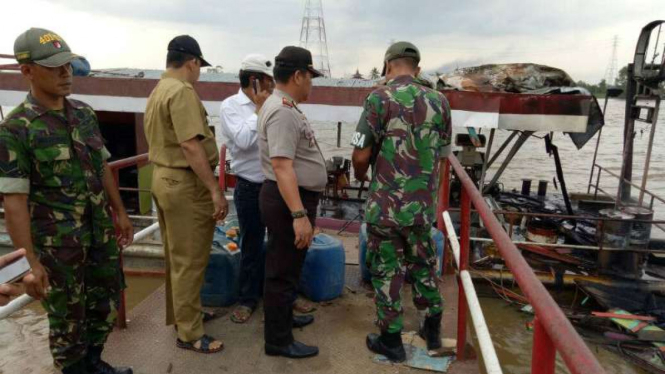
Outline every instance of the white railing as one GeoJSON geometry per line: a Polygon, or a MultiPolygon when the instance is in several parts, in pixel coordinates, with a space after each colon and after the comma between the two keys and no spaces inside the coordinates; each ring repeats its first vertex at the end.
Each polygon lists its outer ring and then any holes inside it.
{"type": "MultiPolygon", "coordinates": [[[[473,283],[471,276],[467,270],[463,270],[459,272],[459,276],[462,283],[464,292],[466,296],[467,303],[482,355],[487,374],[502,374],[502,370],[481,308],[473,283]]],[[[458,269],[460,266],[460,245],[451,219],[449,213],[445,210],[443,217],[446,227],[448,233],[447,238],[450,243],[458,269]]]]}

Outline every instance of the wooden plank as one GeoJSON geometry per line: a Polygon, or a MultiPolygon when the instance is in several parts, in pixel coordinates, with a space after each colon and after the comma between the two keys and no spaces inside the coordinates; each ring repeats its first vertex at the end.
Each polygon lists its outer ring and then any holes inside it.
{"type": "Polygon", "coordinates": [[[597,317],[610,318],[615,318],[632,320],[647,321],[656,321],[656,318],[650,316],[646,316],[627,314],[622,314],[606,312],[597,312],[595,311],[591,314],[597,317]]]}

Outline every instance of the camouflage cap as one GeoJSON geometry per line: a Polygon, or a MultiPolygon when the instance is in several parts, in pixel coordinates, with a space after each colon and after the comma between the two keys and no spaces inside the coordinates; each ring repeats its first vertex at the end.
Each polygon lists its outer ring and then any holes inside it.
{"type": "Polygon", "coordinates": [[[392,60],[399,58],[409,57],[414,58],[416,62],[420,62],[420,53],[417,47],[413,44],[409,42],[404,41],[400,41],[393,44],[389,47],[385,54],[383,71],[381,75],[385,77],[386,69],[386,63],[392,60]]]}
{"type": "Polygon", "coordinates": [[[14,53],[16,60],[20,63],[35,63],[42,66],[49,67],[58,67],[66,64],[80,57],[72,52],[66,42],[58,35],[46,29],[35,28],[31,28],[17,37],[14,46],[14,53]]]}

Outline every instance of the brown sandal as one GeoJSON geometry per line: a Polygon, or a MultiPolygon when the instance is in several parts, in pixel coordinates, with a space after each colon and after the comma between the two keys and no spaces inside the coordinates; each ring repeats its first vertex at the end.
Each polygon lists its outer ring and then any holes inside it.
{"type": "Polygon", "coordinates": [[[218,352],[223,350],[224,346],[222,342],[218,341],[211,337],[207,335],[203,335],[200,339],[192,342],[185,342],[179,339],[177,339],[176,343],[177,347],[184,349],[191,350],[195,352],[200,353],[209,354],[218,352]],[[222,344],[217,348],[210,348],[210,343],[218,342],[222,344]]]}
{"type": "Polygon", "coordinates": [[[232,322],[242,324],[246,323],[250,318],[253,313],[254,310],[251,308],[243,305],[239,305],[233,312],[230,318],[232,322]]]}
{"type": "Polygon", "coordinates": [[[303,298],[300,297],[299,296],[293,304],[293,309],[298,312],[303,314],[310,313],[316,310],[316,305],[311,302],[303,298]]]}

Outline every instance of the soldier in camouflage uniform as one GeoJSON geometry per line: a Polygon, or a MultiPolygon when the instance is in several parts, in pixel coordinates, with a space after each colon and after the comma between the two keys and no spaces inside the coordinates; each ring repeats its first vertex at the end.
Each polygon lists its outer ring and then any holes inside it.
{"type": "Polygon", "coordinates": [[[428,82],[418,79],[420,55],[418,49],[409,42],[397,42],[386,51],[383,75],[387,81],[386,85],[376,89],[366,99],[363,112],[352,141],[355,176],[360,180],[367,180],[367,170],[371,163],[373,170],[365,216],[368,233],[368,248],[367,263],[372,275],[372,283],[376,293],[375,300],[381,335],[369,334],[366,342],[370,350],[384,355],[393,361],[400,362],[406,358],[401,339],[403,320],[400,292],[407,273],[413,281],[413,302],[424,317],[420,331],[430,350],[441,348],[440,327],[442,312],[442,301],[435,275],[436,251],[430,232],[435,216],[439,178],[439,160],[449,153],[451,128],[449,104],[442,94],[430,88],[428,82]]]}
{"type": "Polygon", "coordinates": [[[77,58],[60,36],[47,30],[32,28],[18,37],[14,49],[22,73],[30,85],[30,94],[0,125],[0,193],[4,194],[6,225],[15,247],[25,248],[34,280],[27,287],[28,294],[40,300],[48,314],[50,329],[50,345],[55,364],[64,373],[133,373],[129,368],[114,368],[101,360],[102,348],[116,320],[120,292],[124,285],[122,270],[119,265],[119,249],[110,208],[116,212],[119,231],[118,241],[124,246],[129,245],[133,237],[133,229],[106,161],[110,156],[101,135],[95,113],[87,104],[66,98],[71,92],[72,76],[71,61],[77,58]]]}

